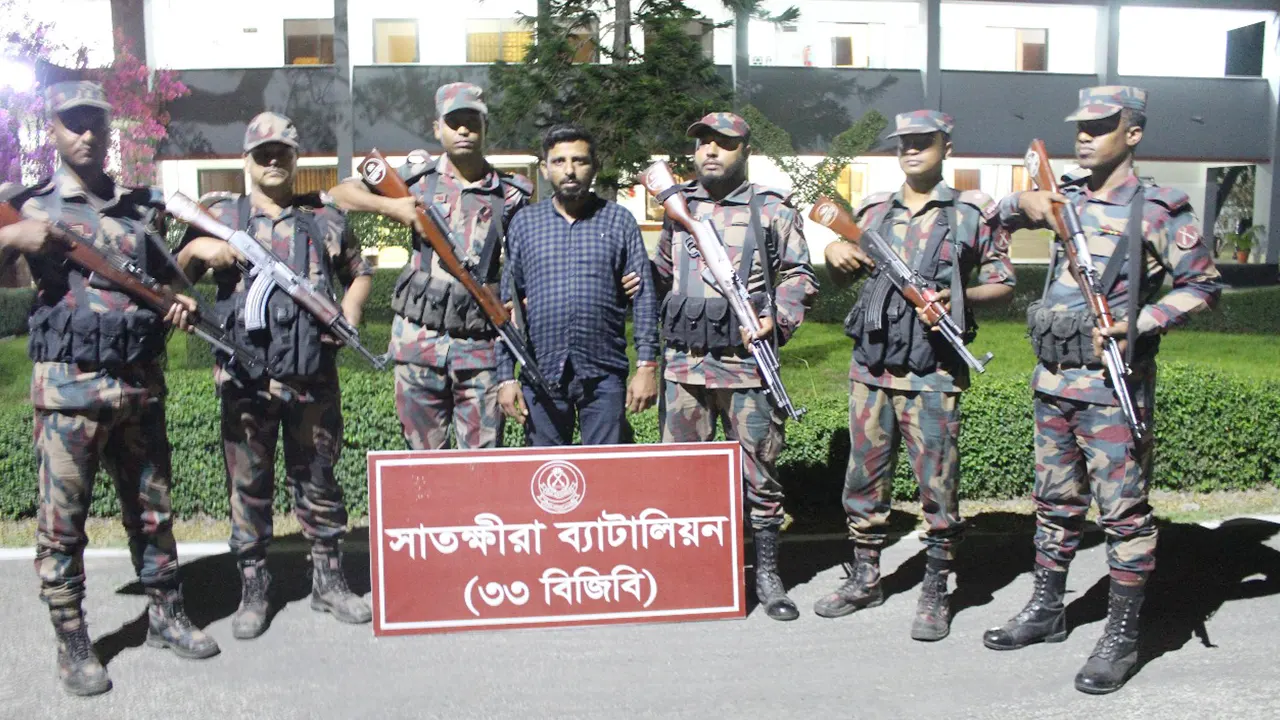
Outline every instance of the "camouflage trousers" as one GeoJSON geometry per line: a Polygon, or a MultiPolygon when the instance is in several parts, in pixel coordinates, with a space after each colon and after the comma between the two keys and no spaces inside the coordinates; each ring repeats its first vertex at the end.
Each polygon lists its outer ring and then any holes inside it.
{"type": "Polygon", "coordinates": [[[851,447],[843,496],[851,536],[857,545],[879,548],[885,546],[899,442],[903,440],[919,489],[919,495],[928,528],[923,540],[928,556],[949,560],[954,559],[955,549],[963,536],[964,524],[959,512],[958,474],[959,468],[958,436],[960,427],[959,393],[898,390],[872,386],[851,381],[849,413],[851,447]]]}
{"type": "Polygon", "coordinates": [[[292,491],[294,509],[307,540],[336,541],[345,535],[348,517],[341,488],[333,471],[342,449],[343,431],[340,390],[335,376],[300,387],[298,394],[276,392],[269,380],[241,384],[229,381],[221,386],[221,430],[231,509],[231,549],[239,558],[264,558],[272,536],[276,446],[282,430],[286,479],[292,491]]]}
{"type": "Polygon", "coordinates": [[[726,439],[740,442],[743,454],[743,472],[751,524],[754,529],[766,529],[780,526],[784,520],[783,487],[779,481],[776,463],[785,442],[785,420],[783,415],[774,409],[761,388],[708,388],[704,386],[665,381],[662,442],[705,442],[714,439],[717,419],[722,425],[726,439]]]}
{"type": "Polygon", "coordinates": [[[460,449],[491,448],[499,446],[502,438],[505,418],[498,403],[498,384],[495,369],[474,369],[436,368],[411,364],[397,363],[394,370],[396,407],[407,445],[412,450],[444,449],[448,447],[451,426],[456,447],[460,449]]]}
{"type": "MultiPolygon", "coordinates": [[[[1122,582],[1136,583],[1154,568],[1157,531],[1147,493],[1150,480],[1152,445],[1148,440],[1136,453],[1120,408],[1077,401],[1036,392],[1034,401],[1036,477],[1033,493],[1037,517],[1035,540],[1038,564],[1064,570],[1075,556],[1091,501],[1096,498],[1100,513],[1098,522],[1106,534],[1108,562],[1112,575],[1122,582]]],[[[1139,416],[1151,425],[1151,410],[1139,407],[1139,416]]]]}
{"type": "Polygon", "coordinates": [[[139,402],[126,402],[121,406],[69,411],[36,409],[34,415],[34,442],[38,475],[37,557],[34,564],[41,583],[41,598],[52,608],[78,608],[85,593],[84,550],[88,541],[84,528],[93,495],[94,481],[100,466],[114,479],[134,567],[145,587],[174,588],[178,581],[178,563],[171,516],[171,450],[166,433],[164,401],[153,398],[139,402]]]}

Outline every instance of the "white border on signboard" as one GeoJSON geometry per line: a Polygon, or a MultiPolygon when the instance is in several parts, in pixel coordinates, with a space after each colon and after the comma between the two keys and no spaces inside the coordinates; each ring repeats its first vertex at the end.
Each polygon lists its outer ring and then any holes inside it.
{"type": "Polygon", "coordinates": [[[736,611],[740,609],[742,589],[738,580],[739,542],[731,543],[731,562],[729,569],[733,592],[733,604],[725,607],[682,609],[504,618],[457,619],[436,621],[386,622],[386,595],[384,583],[385,536],[382,515],[382,468],[390,467],[470,464],[480,462],[528,462],[532,460],[612,459],[651,457],[725,456],[729,469],[728,486],[731,516],[742,527],[740,463],[733,463],[735,445],[728,447],[703,448],[676,450],[661,450],[659,445],[653,450],[635,450],[627,452],[608,452],[540,453],[531,448],[503,448],[487,450],[481,455],[474,451],[458,452],[442,452],[431,457],[403,457],[406,451],[377,451],[368,453],[374,464],[378,526],[377,530],[379,610],[379,628],[383,630],[401,630],[529,624],[544,624],[613,619],[634,619],[658,617],[692,616],[736,611]],[[513,451],[522,453],[520,457],[512,456],[513,451]]]}

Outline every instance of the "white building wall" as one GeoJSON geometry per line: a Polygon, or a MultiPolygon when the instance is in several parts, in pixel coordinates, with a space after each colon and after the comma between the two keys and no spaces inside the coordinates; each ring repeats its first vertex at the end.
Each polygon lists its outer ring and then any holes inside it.
{"type": "Polygon", "coordinates": [[[90,67],[99,67],[111,64],[114,57],[114,48],[110,0],[18,0],[14,7],[19,15],[25,12],[33,21],[52,24],[50,39],[55,43],[66,47],[54,54],[53,61],[60,64],[71,65],[75,58],[75,52],[82,46],[88,49],[88,63],[90,67]]]}
{"type": "Polygon", "coordinates": [[[1120,12],[1120,43],[1118,70],[1121,75],[1144,75],[1174,77],[1224,77],[1227,35],[1229,30],[1261,22],[1273,21],[1276,13],[1257,11],[1137,7],[1123,7],[1120,12]]]}
{"type": "Polygon", "coordinates": [[[280,67],[284,65],[284,19],[333,18],[333,0],[222,0],[216,10],[193,0],[146,0],[145,6],[150,63],[154,66],[178,69],[202,69],[280,67]]]}
{"type": "Polygon", "coordinates": [[[1044,5],[1027,5],[985,2],[944,2],[941,6],[941,69],[1000,71],[1016,71],[1016,51],[1015,28],[1047,29],[1048,55],[1048,73],[1095,73],[1095,50],[1098,9],[1090,6],[1044,5]]]}

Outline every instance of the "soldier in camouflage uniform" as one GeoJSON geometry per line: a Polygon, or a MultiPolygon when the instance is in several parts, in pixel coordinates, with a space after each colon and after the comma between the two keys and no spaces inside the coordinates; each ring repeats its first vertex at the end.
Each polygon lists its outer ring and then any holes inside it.
{"type": "MultiPolygon", "coordinates": [[[[1029,332],[1039,360],[1033,376],[1036,465],[1034,495],[1037,511],[1035,589],[1025,608],[1004,626],[987,631],[983,642],[992,649],[1007,650],[1042,641],[1061,642],[1067,633],[1063,601],[1068,566],[1076,552],[1091,499],[1097,501],[1107,542],[1110,580],[1109,616],[1103,636],[1074,682],[1078,690],[1096,695],[1120,689],[1136,667],[1139,617],[1146,580],[1154,569],[1157,531],[1148,499],[1152,448],[1150,437],[1135,445],[1101,360],[1103,337],[1056,243],[1043,298],[1028,309],[1029,332]]],[[[1076,210],[1116,321],[1109,334],[1118,338],[1131,370],[1129,381],[1139,415],[1150,428],[1155,392],[1155,357],[1161,335],[1215,302],[1222,289],[1210,247],[1204,242],[1187,195],[1141,181],[1134,171],[1132,158],[1144,132],[1146,91],[1135,87],[1110,86],[1081,89],[1079,108],[1065,120],[1076,123],[1075,152],[1081,170],[1063,177],[1060,196],[1045,192],[1018,192],[1001,201],[1002,224],[1009,229],[1048,224],[1054,202],[1070,203],[1076,210]],[[1165,276],[1172,276],[1172,290],[1160,297],[1165,276]]]]}
{"type": "Polygon", "coordinates": [[[30,190],[8,185],[0,194],[19,209],[24,220],[0,229],[0,248],[25,254],[37,286],[37,299],[29,317],[29,354],[34,363],[31,388],[39,491],[36,567],[57,637],[59,675],[66,691],[79,695],[99,694],[112,687],[107,673],[93,652],[82,606],[85,589],[85,525],[100,464],[115,482],[133,563],[149,599],[147,645],[170,648],[182,658],[206,658],[219,653],[215,640],[193,626],[185,613],[171,521],[171,457],[165,422],[165,384],[162,366],[167,323],[189,327],[187,316],[196,304],[184,296],[163,316],[64,261],[59,252],[68,237],[126,256],[163,283],[176,275],[153,220],[156,211],[146,205],[150,191],[120,187],[103,170],[109,143],[109,105],[100,86],[87,82],[62,82],[45,92],[61,164],[52,178],[30,190]]]}
{"type": "MultiPolygon", "coordinates": [[[[396,406],[408,447],[416,450],[448,448],[451,426],[457,448],[492,448],[500,443],[505,418],[498,406],[495,343],[497,334],[474,299],[445,269],[419,232],[415,232],[413,254],[396,282],[392,303],[395,313],[389,350],[394,362],[396,406]]],[[[441,85],[436,94],[435,136],[446,151],[434,162],[425,151],[414,151],[397,171],[411,188],[412,198],[392,199],[375,195],[355,176],[330,191],[344,209],[377,212],[416,229],[415,205],[433,203],[452,230],[457,257],[480,265],[479,275],[495,284],[505,230],[514,214],[528,203],[533,187],[528,178],[493,169],[483,154],[488,112],[479,87],[464,82],[441,85]]]]}
{"type": "MultiPolygon", "coordinates": [[[[851,447],[843,499],[855,548],[854,571],[845,583],[815,604],[816,615],[837,618],[883,602],[879,566],[880,551],[884,547],[899,437],[905,441],[928,526],[926,571],[910,636],[920,641],[937,641],[949,635],[950,613],[947,579],[965,526],[958,512],[960,393],[969,386],[969,368],[952,347],[897,290],[888,290],[888,274],[879,273],[866,282],[844,325],[855,344],[851,365],[849,414],[851,447]]],[[[896,116],[899,162],[907,180],[897,192],[868,196],[857,213],[860,228],[878,232],[902,259],[932,284],[969,341],[976,327],[969,306],[1008,299],[1014,290],[1014,271],[1008,255],[1009,233],[998,226],[997,204],[981,190],[957,192],[943,181],[943,161],[951,152],[952,117],[936,111],[920,110],[896,116]],[[975,267],[978,283],[965,288],[975,267]]],[[[845,284],[870,261],[856,244],[835,241],[824,252],[836,283],[845,284]]]]}
{"type": "MultiPolygon", "coordinates": [[[[341,569],[340,539],[346,534],[347,516],[343,494],[333,471],[342,449],[343,424],[336,356],[338,346],[315,318],[279,289],[267,297],[267,328],[251,331],[246,328],[245,295],[251,281],[236,265],[244,259],[225,241],[200,235],[193,227],[183,241],[178,260],[194,281],[211,269],[218,288],[215,306],[236,338],[266,359],[266,366],[249,370],[218,355],[214,373],[221,401],[221,430],[231,506],[231,549],[236,555],[242,579],[242,601],[233,619],[233,634],[240,639],[256,638],[266,630],[269,606],[266,556],[272,533],[276,446],[283,428],[285,466],[297,517],[310,544],[313,569],[312,610],[327,612],[345,623],[364,623],[372,619],[368,604],[349,590],[341,569]]],[[[281,115],[265,111],[251,119],[244,138],[245,165],[251,179],[251,194],[209,193],[200,202],[220,222],[248,233],[322,291],[331,292],[335,277],[345,289],[341,311],[353,326],[359,324],[373,275],[341,213],[323,193],[295,195],[293,189],[299,139],[293,122],[281,115]]]]}
{"type": "MultiPolygon", "coordinates": [[[[715,287],[705,281],[688,249],[693,240],[669,219],[664,222],[654,260],[654,281],[669,292],[660,310],[665,346],[663,442],[709,441],[714,437],[717,420],[723,424],[726,437],[740,441],[756,552],[756,591],[770,618],[792,620],[799,616],[777,573],[778,537],[784,517],[782,489],[775,464],[784,444],[785,415],[772,406],[764,390],[756,362],[745,346],[750,340],[715,287]]],[[[747,161],[750,154],[750,127],[741,117],[730,113],[712,113],[690,126],[688,136],[696,138],[695,163],[698,178],[680,187],[695,219],[709,219],[725,244],[728,257],[742,277],[761,315],[760,337],[785,343],[800,325],[819,288],[810,265],[802,218],[790,202],[789,193],[747,181],[747,161]]]]}

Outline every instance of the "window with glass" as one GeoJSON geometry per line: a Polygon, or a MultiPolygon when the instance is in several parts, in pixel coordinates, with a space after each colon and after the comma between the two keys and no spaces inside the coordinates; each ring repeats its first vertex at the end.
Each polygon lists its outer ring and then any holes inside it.
{"type": "Polygon", "coordinates": [[[319,167],[301,167],[296,169],[294,179],[294,192],[298,195],[323,191],[327,191],[337,185],[337,169],[332,166],[323,166],[319,167]]]}
{"type": "Polygon", "coordinates": [[[285,49],[285,65],[328,65],[334,63],[334,27],[332,17],[318,19],[284,19],[285,49]]]}
{"type": "Polygon", "coordinates": [[[374,62],[378,64],[405,63],[419,63],[418,46],[418,21],[411,19],[375,19],[374,24],[374,62]]]}
{"type": "Polygon", "coordinates": [[[954,172],[954,189],[958,191],[980,190],[981,173],[979,169],[956,169],[954,172]]]}
{"type": "Polygon", "coordinates": [[[1048,71],[1047,36],[1047,29],[1026,29],[1020,28],[1015,30],[1015,70],[1020,71],[1048,71]]]}
{"type": "Polygon", "coordinates": [[[517,19],[469,20],[467,26],[467,52],[466,61],[470,63],[521,62],[534,40],[533,30],[517,19]]]}
{"type": "Polygon", "coordinates": [[[831,47],[831,67],[844,67],[865,68],[870,66],[870,26],[866,24],[852,23],[838,23],[832,28],[831,47]]]}
{"type": "Polygon", "coordinates": [[[232,169],[203,169],[197,171],[197,191],[200,196],[210,192],[229,192],[239,194],[245,194],[244,170],[240,168],[232,169]]]}

